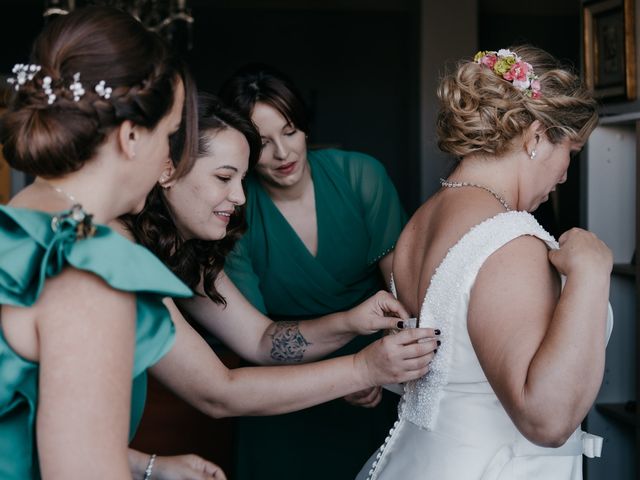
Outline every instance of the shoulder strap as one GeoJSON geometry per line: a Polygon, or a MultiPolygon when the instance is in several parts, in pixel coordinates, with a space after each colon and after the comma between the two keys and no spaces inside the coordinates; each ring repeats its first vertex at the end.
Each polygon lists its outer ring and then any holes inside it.
{"type": "Polygon", "coordinates": [[[478,272],[489,256],[514,239],[526,235],[535,236],[544,242],[549,249],[557,249],[558,245],[554,237],[544,230],[532,215],[527,212],[505,212],[490,218],[473,227],[451,248],[433,275],[421,309],[421,326],[429,326],[433,320],[433,313],[443,307],[443,301],[449,303],[451,299],[446,292],[455,291],[460,298],[470,290],[478,272]]]}

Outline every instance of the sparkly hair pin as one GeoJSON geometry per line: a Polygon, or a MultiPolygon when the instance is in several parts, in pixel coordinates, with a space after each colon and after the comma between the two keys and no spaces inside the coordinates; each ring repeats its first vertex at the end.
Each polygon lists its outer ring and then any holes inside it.
{"type": "Polygon", "coordinates": [[[500,77],[513,84],[514,87],[521,91],[527,96],[531,98],[536,99],[541,97],[541,86],[537,75],[534,73],[532,65],[524,61],[515,53],[507,49],[501,49],[497,51],[481,51],[477,52],[474,58],[474,62],[490,69],[500,77]]]}
{"type": "Polygon", "coordinates": [[[45,76],[42,81],[42,87],[44,91],[48,98],[48,103],[49,105],[53,104],[57,97],[56,96],[53,92],[51,87],[52,79],[50,76],[45,76]]]}
{"type": "Polygon", "coordinates": [[[108,99],[110,98],[112,92],[112,88],[111,87],[107,87],[105,81],[101,80],[94,88],[95,91],[101,98],[108,99]]]}
{"type": "Polygon", "coordinates": [[[73,76],[74,81],[69,87],[69,88],[73,94],[73,98],[75,102],[78,102],[85,93],[86,93],[80,81],[80,73],[76,72],[73,76]]]}
{"type": "Polygon", "coordinates": [[[14,85],[15,90],[19,91],[20,87],[28,81],[33,80],[34,76],[41,70],[41,66],[33,64],[15,64],[11,72],[17,76],[7,78],[7,83],[14,85]]]}
{"type": "MultiPolygon", "coordinates": [[[[41,65],[29,64],[15,64],[12,71],[16,76],[7,78],[7,83],[14,86],[15,90],[19,91],[21,87],[26,83],[33,80],[35,76],[41,69],[41,65]]],[[[84,96],[86,92],[83,85],[80,81],[80,72],[76,72],[73,76],[73,81],[68,88],[73,95],[73,99],[76,103],[84,96]]],[[[51,76],[47,75],[42,78],[42,88],[47,98],[47,104],[52,105],[58,97],[53,90],[53,80],[51,76]]],[[[109,99],[113,91],[113,88],[107,86],[105,81],[102,80],[95,85],[94,89],[97,95],[104,99],[109,99]]]]}

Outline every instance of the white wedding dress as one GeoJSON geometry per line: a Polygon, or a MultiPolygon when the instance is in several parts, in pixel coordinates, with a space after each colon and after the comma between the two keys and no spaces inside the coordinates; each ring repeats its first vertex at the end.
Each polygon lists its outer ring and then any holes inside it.
{"type": "MultiPolygon", "coordinates": [[[[603,439],[577,429],[561,448],[539,447],[528,441],[517,429],[503,408],[482,370],[467,332],[467,312],[470,293],[479,269],[491,254],[513,239],[523,235],[533,235],[545,242],[550,249],[558,248],[557,242],[527,212],[506,212],[497,215],[472,228],[449,251],[433,275],[420,312],[420,326],[441,329],[442,342],[426,376],[416,381],[407,383],[399,407],[399,417],[384,443],[358,474],[357,480],[576,480],[582,478],[582,455],[599,456],[603,439]]],[[[609,306],[608,337],[612,327],[612,312],[609,306]]]]}

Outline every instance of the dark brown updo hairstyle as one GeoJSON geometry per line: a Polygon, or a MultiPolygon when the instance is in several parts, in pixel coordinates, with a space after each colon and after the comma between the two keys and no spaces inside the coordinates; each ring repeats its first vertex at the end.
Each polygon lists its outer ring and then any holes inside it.
{"type": "Polygon", "coordinates": [[[271,67],[260,64],[249,64],[236,71],[222,86],[219,93],[221,99],[227,104],[235,108],[244,115],[250,118],[256,103],[260,102],[269,105],[280,113],[292,126],[306,134],[309,134],[309,121],[306,107],[303,98],[293,83],[287,76],[271,67]]]}
{"type": "Polygon", "coordinates": [[[3,119],[0,141],[4,146],[4,156],[12,167],[35,176],[55,177],[78,170],[92,157],[109,132],[126,120],[152,130],[173,106],[176,81],[181,78],[185,89],[185,105],[183,111],[184,132],[180,142],[172,141],[171,148],[187,155],[195,148],[196,135],[195,112],[195,89],[184,65],[170,50],[158,35],[147,30],[130,15],[113,8],[92,6],[79,9],[69,14],[57,18],[45,27],[35,41],[31,56],[31,62],[41,67],[32,79],[19,86],[3,119]],[[70,87],[76,73],[86,93],[75,102],[70,87]],[[102,81],[113,90],[109,98],[100,97],[94,88],[102,81]],[[51,104],[45,91],[45,77],[51,77],[50,88],[56,98],[51,104]]]}
{"type": "MultiPolygon", "coordinates": [[[[161,187],[158,183],[148,196],[144,209],[137,215],[127,217],[127,223],[137,240],[153,252],[180,278],[193,290],[197,291],[201,281],[204,292],[215,303],[226,305],[225,298],[216,290],[215,281],[224,266],[225,259],[246,228],[244,206],[237,207],[228,224],[226,236],[220,240],[208,241],[197,239],[184,240],[178,233],[170,207],[161,187]]],[[[216,141],[215,134],[226,129],[234,129],[241,133],[249,143],[249,169],[255,165],[260,155],[261,141],[259,134],[250,120],[233,109],[223,105],[217,97],[201,92],[198,96],[198,157],[172,156],[172,161],[176,170],[172,178],[178,179],[188,174],[199,157],[211,155],[216,141]]]]}
{"type": "Polygon", "coordinates": [[[540,98],[531,98],[488,68],[472,61],[461,62],[453,72],[446,75],[441,81],[438,91],[440,106],[437,123],[438,146],[442,151],[453,154],[459,159],[473,153],[500,155],[515,147],[511,142],[523,133],[536,119],[544,126],[547,139],[555,144],[567,138],[576,142],[584,142],[597,124],[596,101],[578,76],[545,51],[531,46],[517,46],[509,49],[531,65],[540,82],[540,98]]]}

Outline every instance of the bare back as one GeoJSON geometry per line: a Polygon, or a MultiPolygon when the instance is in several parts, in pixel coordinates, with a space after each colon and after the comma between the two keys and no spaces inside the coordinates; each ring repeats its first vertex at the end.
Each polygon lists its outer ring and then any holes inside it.
{"type": "Polygon", "coordinates": [[[393,276],[399,299],[413,317],[418,315],[433,275],[451,247],[455,245],[466,232],[484,220],[504,211],[501,205],[486,192],[469,188],[464,191],[443,190],[434,195],[416,211],[401,234],[396,247],[393,264],[393,276]]]}

